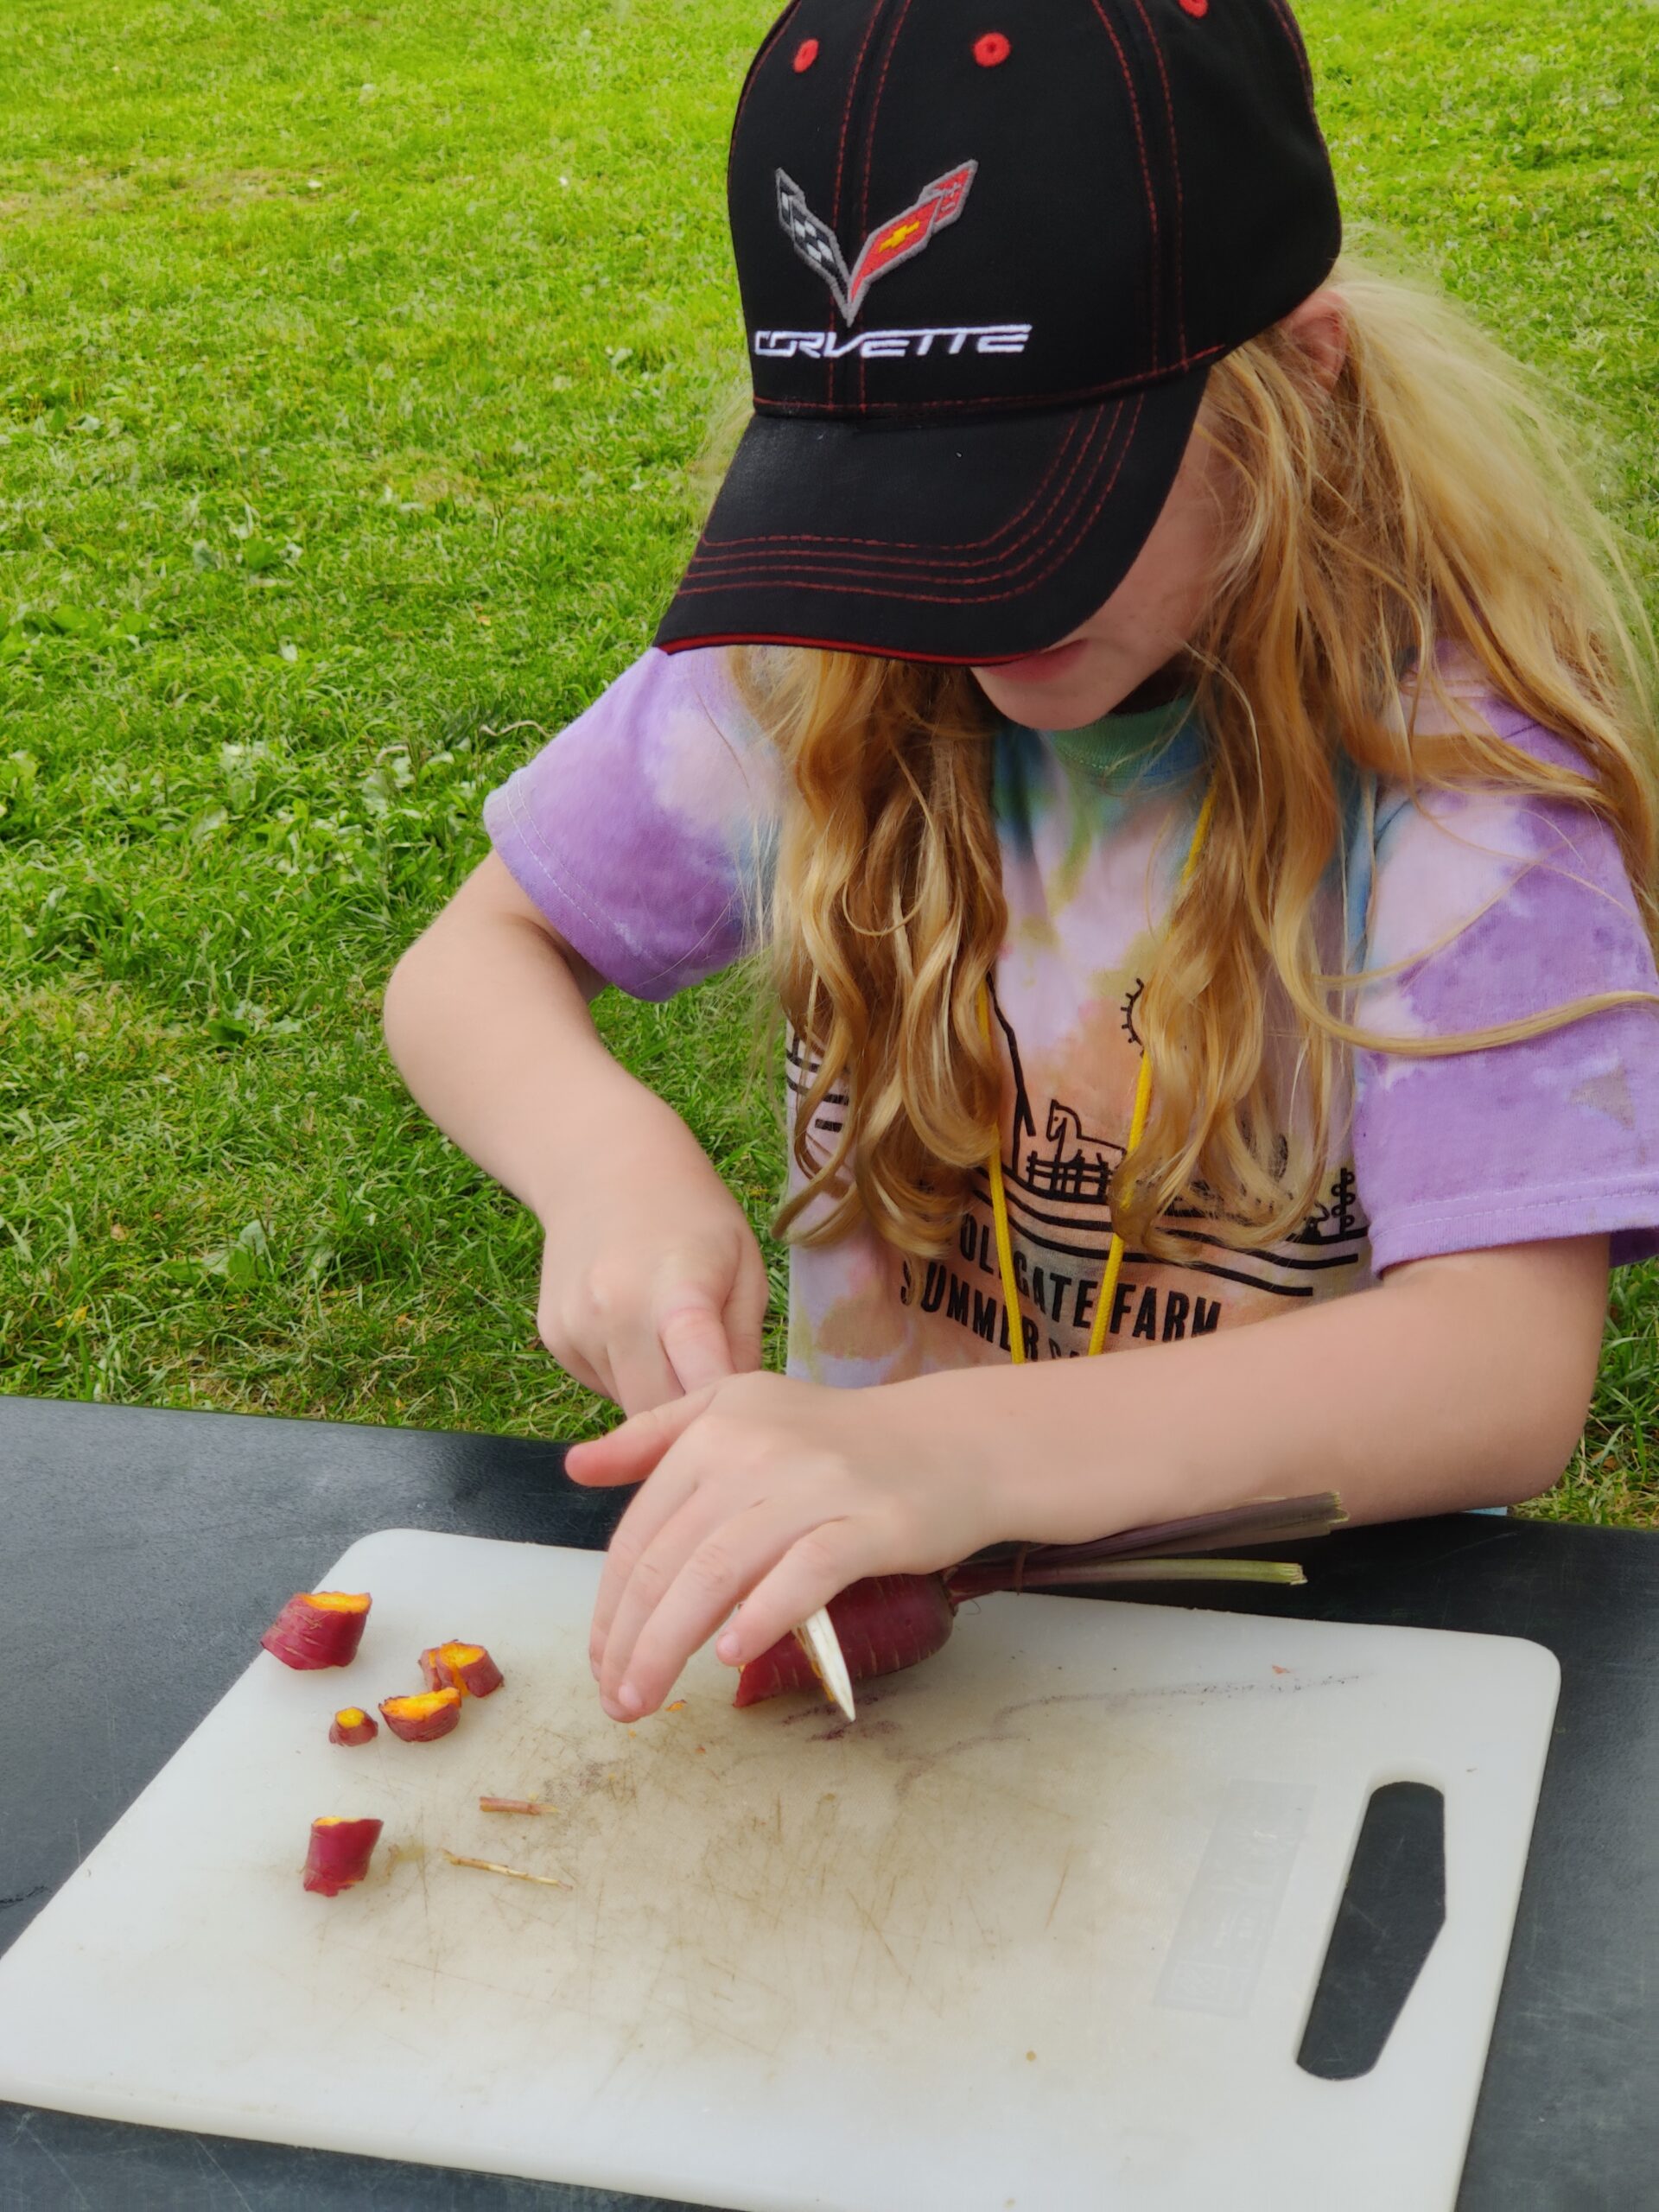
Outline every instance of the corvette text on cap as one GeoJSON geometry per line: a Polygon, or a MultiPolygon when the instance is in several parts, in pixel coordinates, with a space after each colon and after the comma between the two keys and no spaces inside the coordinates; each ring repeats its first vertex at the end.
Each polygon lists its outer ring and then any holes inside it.
{"type": "Polygon", "coordinates": [[[1001,0],[971,15],[960,0],[800,0],[779,18],[750,69],[733,130],[728,191],[756,410],[656,642],[666,648],[762,639],[963,663],[1007,658],[1054,643],[1108,599],[1146,539],[1179,468],[1210,365],[1294,308],[1328,274],[1341,240],[1337,200],[1300,35],[1283,0],[1001,0]]]}

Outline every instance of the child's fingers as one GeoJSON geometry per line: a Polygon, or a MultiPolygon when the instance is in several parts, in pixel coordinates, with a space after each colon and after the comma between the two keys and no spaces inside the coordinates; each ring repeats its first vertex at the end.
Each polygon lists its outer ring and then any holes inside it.
{"type": "Polygon", "coordinates": [[[892,1559],[880,1555],[870,1523],[845,1519],[822,1522],[804,1534],[750,1592],[733,1622],[715,1647],[720,1659],[739,1667],[754,1659],[853,1583],[892,1566],[892,1559]]]}
{"type": "Polygon", "coordinates": [[[657,1318],[660,1345],[680,1389],[690,1393],[729,1376],[736,1370],[718,1297],[699,1287],[682,1287],[657,1318]]]}
{"type": "Polygon", "coordinates": [[[625,1677],[626,1661],[641,1624],[664,1594],[683,1562],[733,1517],[733,1505],[716,1491],[686,1478],[683,1468],[672,1466],[638,1501],[644,1506],[667,1506],[653,1518],[642,1511],[631,1529],[617,1529],[595,1605],[589,1654],[603,1698],[613,1700],[625,1677]]]}
{"type": "Polygon", "coordinates": [[[626,1414],[635,1417],[648,1410],[680,1401],[684,1388],[664,1352],[654,1326],[648,1322],[643,1328],[620,1338],[608,1347],[609,1363],[616,1382],[615,1398],[626,1414]]]}
{"type": "Polygon", "coordinates": [[[695,1498],[669,1523],[641,1560],[623,1596],[612,1626],[601,1677],[601,1694],[629,1719],[658,1709],[689,1658],[715,1633],[751,1586],[761,1581],[799,1539],[812,1510],[804,1498],[785,1495],[764,1500],[734,1516],[718,1515],[705,1534],[695,1498]]]}
{"type": "Polygon", "coordinates": [[[567,1452],[564,1468],[572,1479],[588,1486],[619,1486],[642,1481],[691,1422],[706,1408],[713,1394],[712,1389],[676,1398],[630,1417],[603,1437],[573,1445],[567,1452]]]}
{"type": "Polygon", "coordinates": [[[723,1320],[734,1370],[739,1373],[756,1372],[761,1367],[764,1325],[770,1296],[770,1286],[763,1257],[757,1244],[752,1239],[743,1250],[733,1290],[725,1307],[723,1320]]]}
{"type": "Polygon", "coordinates": [[[569,1345],[556,1350],[549,1345],[550,1354],[575,1380],[596,1395],[614,1401],[615,1394],[612,1378],[608,1372],[585,1359],[569,1345]]]}
{"type": "Polygon", "coordinates": [[[551,1358],[583,1387],[607,1398],[614,1398],[612,1376],[603,1358],[594,1346],[579,1347],[573,1332],[565,1326],[552,1301],[544,1295],[537,1315],[537,1330],[540,1340],[551,1358]],[[596,1351],[594,1357],[587,1357],[588,1351],[596,1351]]]}
{"type": "Polygon", "coordinates": [[[698,1471],[682,1459],[671,1460],[635,1495],[610,1539],[595,1602],[590,1633],[590,1660],[597,1677],[602,1664],[614,1615],[638,1563],[665,1525],[677,1515],[698,1487],[698,1471]]]}

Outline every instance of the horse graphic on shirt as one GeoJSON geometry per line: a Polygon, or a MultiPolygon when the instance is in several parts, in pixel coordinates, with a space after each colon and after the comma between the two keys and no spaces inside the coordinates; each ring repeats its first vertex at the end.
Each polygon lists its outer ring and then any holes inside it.
{"type": "Polygon", "coordinates": [[[1045,1158],[1033,1148],[1027,1153],[1023,1183],[1034,1192],[1087,1205],[1107,1205],[1110,1179],[1124,1156],[1123,1146],[1085,1131],[1077,1109],[1055,1098],[1049,1103],[1046,1132],[1053,1151],[1045,1158]]]}
{"type": "MultiPolygon", "coordinates": [[[[1109,1182],[1125,1156],[1125,1146],[1086,1128],[1078,1109],[1052,1094],[1047,1102],[1041,1136],[1018,1040],[991,982],[991,1010],[1007,1053],[1014,1092],[1011,1135],[1002,1162],[1004,1179],[1014,1198],[1015,1241],[1028,1249],[1033,1265],[1047,1265],[1047,1255],[1077,1255],[1077,1238],[1096,1248],[1103,1265],[1111,1229],[1109,1182]]],[[[1216,1211],[1212,1195],[1201,1182],[1168,1210],[1164,1220],[1192,1249],[1192,1259],[1161,1263],[1206,1276],[1245,1282],[1289,1299],[1310,1296],[1313,1274],[1357,1266],[1369,1229],[1357,1199],[1351,1161],[1337,1167],[1325,1197],[1298,1230],[1268,1251],[1238,1254],[1205,1227],[1216,1211]]],[[[976,1234],[987,1254],[990,1251],[990,1224],[982,1217],[976,1234]]],[[[1275,1166],[1281,1174],[1288,1164],[1288,1141],[1281,1138],[1275,1166]]],[[[976,1204],[988,1212],[988,1186],[981,1177],[976,1204]]],[[[1138,988],[1126,1007],[1126,1031],[1138,1042],[1129,1019],[1138,988]]]]}

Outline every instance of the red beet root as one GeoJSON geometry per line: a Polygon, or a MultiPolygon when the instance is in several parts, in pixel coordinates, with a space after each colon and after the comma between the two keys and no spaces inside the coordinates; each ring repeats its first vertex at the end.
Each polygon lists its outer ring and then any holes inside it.
{"type": "MultiPolygon", "coordinates": [[[[1236,1548],[1308,1540],[1328,1533],[1347,1517],[1335,1492],[1284,1499],[1269,1499],[1070,1546],[1021,1546],[999,1555],[963,1562],[941,1575],[889,1575],[861,1580],[831,1600],[828,1610],[854,1681],[900,1670],[931,1656],[949,1639],[957,1605],[988,1593],[1158,1581],[1301,1583],[1306,1578],[1298,1562],[1203,1556],[1236,1548]]],[[[793,1633],[742,1669],[734,1703],[741,1707],[791,1689],[812,1688],[817,1677],[793,1633]]]]}
{"type": "Polygon", "coordinates": [[[389,1729],[402,1740],[416,1743],[434,1740],[452,1732],[459,1724],[463,1694],[452,1686],[382,1701],[378,1709],[389,1729]]]}
{"type": "Polygon", "coordinates": [[[504,1678],[487,1649],[480,1645],[454,1640],[428,1649],[421,1654],[420,1663],[429,1690],[454,1687],[465,1696],[486,1697],[503,1686],[504,1678]]]}
{"type": "Polygon", "coordinates": [[[330,1727],[328,1739],[331,1744],[356,1747],[372,1740],[378,1733],[378,1724],[361,1708],[349,1707],[336,1712],[330,1727]]]}
{"type": "MultiPolygon", "coordinates": [[[[831,1599],[828,1611],[854,1681],[900,1670],[929,1657],[944,1645],[950,1634],[956,1605],[938,1575],[889,1575],[859,1580],[831,1599]]],[[[734,1703],[741,1707],[795,1688],[817,1688],[817,1679],[806,1654],[791,1633],[741,1669],[734,1703]]]]}
{"type": "Polygon", "coordinates": [[[372,1853],[384,1825],[378,1819],[346,1820],[339,1816],[323,1816],[313,1821],[302,1879],[305,1891],[332,1897],[345,1889],[362,1882],[366,1875],[372,1853]]]}
{"type": "Polygon", "coordinates": [[[354,1657],[359,1646],[372,1602],[367,1593],[324,1592],[295,1593],[261,1640],[263,1647],[286,1665],[299,1671],[346,1666],[354,1657]]]}

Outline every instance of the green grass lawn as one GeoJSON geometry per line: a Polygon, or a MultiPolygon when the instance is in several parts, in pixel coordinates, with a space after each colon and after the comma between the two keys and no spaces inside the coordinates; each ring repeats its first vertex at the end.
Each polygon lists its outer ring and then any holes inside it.
{"type": "MultiPolygon", "coordinates": [[[[11,1391],[571,1435],[599,1411],[536,1347],[534,1226],[422,1122],[382,1053],[378,995],[391,962],[482,850],[481,797],[643,647],[693,532],[687,465],[743,359],[721,200],[725,131],[743,65],[773,11],[767,0],[270,1],[232,10],[209,0],[16,0],[0,54],[0,1385],[11,1391]]],[[[1652,558],[1659,523],[1653,7],[1639,0],[1308,0],[1302,10],[1353,242],[1370,226],[1466,301],[1599,432],[1604,493],[1652,558]]],[[[683,1110],[762,1222],[782,1160],[768,1084],[751,1082],[749,1001],[729,977],[664,1009],[601,1003],[612,1045],[683,1110]]],[[[1618,1291],[1598,1407],[1578,1468],[1541,1510],[1578,1518],[1658,1521],[1655,1277],[1646,1271],[1618,1291]]]]}

